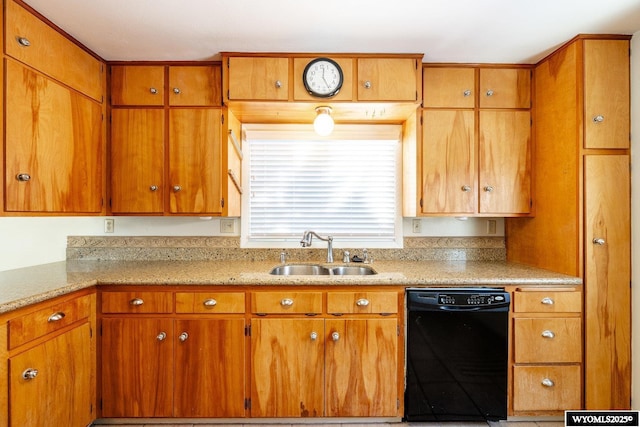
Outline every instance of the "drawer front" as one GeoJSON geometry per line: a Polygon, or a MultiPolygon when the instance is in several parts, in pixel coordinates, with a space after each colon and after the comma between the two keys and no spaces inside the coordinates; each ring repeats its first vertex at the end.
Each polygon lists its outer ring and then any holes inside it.
{"type": "Polygon", "coordinates": [[[82,297],[56,304],[22,316],[12,319],[8,322],[9,328],[9,348],[12,349],[30,341],[60,329],[82,319],[90,317],[90,295],[82,297]]]}
{"type": "Polygon", "coordinates": [[[213,292],[178,292],[176,295],[176,313],[194,313],[205,314],[228,313],[245,313],[245,294],[241,292],[236,293],[234,292],[223,293],[213,292]]]}
{"type": "Polygon", "coordinates": [[[332,314],[343,313],[377,313],[394,314],[398,312],[398,294],[394,292],[327,292],[327,312],[332,314]]]}
{"type": "Polygon", "coordinates": [[[581,318],[514,318],[514,350],[516,363],[530,363],[581,362],[582,358],[581,344],[582,340],[581,318]]]}
{"type": "Polygon", "coordinates": [[[169,313],[173,312],[173,294],[169,292],[117,292],[103,292],[101,295],[102,313],[169,313]]]}
{"type": "Polygon", "coordinates": [[[102,63],[13,1],[6,1],[5,52],[12,57],[85,94],[97,101],[102,102],[104,93],[103,84],[103,67],[102,63]]]}
{"type": "Polygon", "coordinates": [[[581,392],[580,365],[564,365],[562,366],[514,366],[513,395],[513,411],[561,411],[581,408],[581,392]]]}
{"type": "Polygon", "coordinates": [[[312,292],[279,291],[275,292],[257,292],[252,294],[251,307],[252,313],[276,314],[295,313],[301,314],[318,313],[322,313],[322,292],[312,292]]]}
{"type": "Polygon", "coordinates": [[[577,291],[553,291],[538,290],[534,291],[515,291],[513,305],[515,312],[546,313],[573,312],[581,312],[582,304],[581,292],[577,291]]]}

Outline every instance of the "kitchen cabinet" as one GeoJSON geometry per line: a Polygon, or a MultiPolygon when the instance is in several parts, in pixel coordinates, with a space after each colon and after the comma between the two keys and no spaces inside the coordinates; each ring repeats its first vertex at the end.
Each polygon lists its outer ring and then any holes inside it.
{"type": "Polygon", "coordinates": [[[5,348],[1,352],[6,358],[6,369],[2,370],[8,389],[9,397],[8,414],[3,414],[0,424],[4,426],[89,425],[95,418],[96,403],[95,386],[95,339],[93,333],[95,325],[95,295],[81,291],[80,295],[72,294],[10,313],[3,323],[6,330],[5,348]]]}
{"type": "Polygon", "coordinates": [[[519,103],[517,94],[529,89],[529,84],[519,83],[531,74],[529,69],[490,69],[425,67],[423,71],[424,105],[421,115],[421,127],[422,143],[419,148],[420,192],[419,196],[420,213],[424,215],[495,215],[506,216],[529,215],[532,207],[531,192],[531,122],[527,96],[526,108],[519,108],[524,102],[519,103]],[[484,79],[500,82],[502,86],[486,83],[493,88],[485,90],[503,101],[493,103],[502,108],[476,108],[476,99],[487,95],[477,94],[475,88],[476,74],[492,76],[496,73],[500,76],[524,76],[520,79],[484,79]]]}
{"type": "Polygon", "coordinates": [[[244,292],[209,292],[193,291],[167,292],[138,290],[102,292],[102,415],[108,417],[243,417],[245,412],[245,341],[244,292]]]}
{"type": "Polygon", "coordinates": [[[420,100],[419,87],[421,72],[421,63],[418,59],[410,58],[357,58],[358,87],[357,91],[358,101],[403,101],[416,102],[420,100]]]}
{"type": "Polygon", "coordinates": [[[479,68],[479,92],[478,96],[480,108],[510,108],[529,109],[531,106],[531,70],[528,68],[479,68]]]}
{"type": "Polygon", "coordinates": [[[289,96],[289,59],[285,57],[241,57],[231,56],[226,59],[227,75],[227,90],[225,95],[227,100],[250,100],[273,101],[287,101],[289,96]]]}
{"type": "Polygon", "coordinates": [[[581,385],[582,361],[582,299],[581,292],[574,288],[519,288],[514,291],[513,306],[512,350],[513,356],[512,387],[513,391],[512,406],[513,413],[517,415],[546,414],[558,414],[565,410],[580,409],[582,405],[581,385]]]}
{"type": "Polygon", "coordinates": [[[111,90],[113,106],[111,124],[111,211],[115,214],[173,214],[220,215],[226,212],[221,186],[228,181],[227,173],[222,173],[222,130],[224,118],[220,105],[220,67],[216,65],[167,66],[163,65],[113,65],[111,90]],[[168,86],[168,99],[166,104],[163,94],[168,86]]]}
{"type": "Polygon", "coordinates": [[[366,417],[397,416],[401,413],[398,384],[402,383],[398,360],[403,360],[400,352],[401,342],[397,292],[361,290],[337,292],[298,291],[252,292],[251,365],[251,417],[342,417],[361,416],[366,417]],[[323,312],[323,302],[326,297],[327,310],[323,312]]]}
{"type": "Polygon", "coordinates": [[[529,219],[509,219],[506,223],[508,260],[581,277],[584,282],[584,384],[584,409],[628,409],[630,405],[631,352],[629,339],[631,323],[630,277],[630,189],[628,116],[629,112],[629,36],[579,36],[539,63],[535,69],[534,119],[535,123],[535,169],[545,172],[534,178],[536,217],[529,219]]]}

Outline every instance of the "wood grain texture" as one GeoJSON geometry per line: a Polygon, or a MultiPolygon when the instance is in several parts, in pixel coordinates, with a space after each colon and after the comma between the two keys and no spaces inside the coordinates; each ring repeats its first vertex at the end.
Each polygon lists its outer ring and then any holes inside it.
{"type": "Polygon", "coordinates": [[[111,209],[113,213],[162,213],[164,209],[164,196],[166,189],[164,178],[164,156],[165,152],[164,129],[164,111],[160,109],[113,109],[111,113],[111,209]],[[152,190],[153,185],[158,189],[152,190]]]}
{"type": "Polygon", "coordinates": [[[241,292],[213,292],[178,292],[175,294],[176,302],[176,313],[190,313],[209,314],[232,313],[245,313],[245,294],[241,292]],[[215,304],[211,303],[215,300],[215,304]]]}
{"type": "Polygon", "coordinates": [[[5,111],[6,117],[5,172],[5,207],[7,211],[19,212],[24,211],[50,212],[98,213],[102,211],[103,192],[104,152],[102,108],[100,104],[45,77],[11,60],[6,60],[6,71],[5,111]],[[15,176],[27,173],[32,178],[27,182],[19,181],[15,176]]]}
{"type": "Polygon", "coordinates": [[[323,296],[322,292],[290,291],[253,292],[251,296],[251,313],[296,313],[301,314],[314,313],[318,314],[323,312],[323,296]],[[288,299],[292,300],[292,305],[286,305],[282,304],[283,299],[288,299]]]}
{"type": "Polygon", "coordinates": [[[416,59],[408,58],[357,58],[357,86],[358,101],[419,101],[419,96],[422,72],[416,59]],[[365,87],[365,82],[370,82],[370,88],[365,87]]]}
{"type": "Polygon", "coordinates": [[[251,417],[318,417],[324,415],[324,348],[325,344],[324,319],[303,319],[299,318],[279,319],[253,319],[252,324],[251,351],[251,417]],[[312,333],[318,334],[316,339],[311,338],[312,333]]]}
{"type": "Polygon", "coordinates": [[[432,67],[423,67],[423,107],[448,108],[455,108],[474,109],[477,97],[475,78],[476,71],[474,68],[432,67]]]}
{"type": "Polygon", "coordinates": [[[187,66],[169,66],[169,106],[222,106],[221,81],[221,69],[220,65],[198,66],[191,65],[187,66]]]}
{"type": "Polygon", "coordinates": [[[585,160],[585,311],[587,318],[585,347],[586,405],[587,409],[626,409],[630,408],[631,368],[631,294],[630,283],[631,259],[629,239],[630,233],[630,160],[628,155],[587,155],[585,160]],[[593,244],[594,239],[604,239],[604,245],[593,244]]]}
{"type": "Polygon", "coordinates": [[[580,313],[582,310],[582,293],[570,287],[569,289],[562,291],[539,289],[515,292],[512,303],[514,313],[545,313],[549,314],[554,313],[580,313]],[[552,303],[545,303],[549,298],[552,303]]]}
{"type": "Polygon", "coordinates": [[[125,291],[101,292],[101,309],[102,313],[135,313],[139,314],[160,313],[169,313],[173,312],[173,294],[169,292],[158,292],[139,290],[133,291],[125,291]],[[141,300],[142,304],[134,304],[130,303],[135,299],[141,300]]]}
{"type": "Polygon", "coordinates": [[[478,95],[480,108],[521,108],[528,109],[531,105],[531,70],[527,68],[480,68],[479,87],[479,93],[478,95]]]}
{"type": "Polygon", "coordinates": [[[376,313],[395,314],[398,310],[398,294],[395,292],[327,292],[327,313],[347,313],[351,314],[366,313],[376,313]],[[358,305],[359,300],[367,300],[362,302],[358,305]]]}
{"type": "Polygon", "coordinates": [[[398,416],[397,399],[397,356],[398,352],[397,319],[357,319],[341,320],[327,319],[326,327],[326,415],[342,417],[357,416],[398,416]],[[337,340],[331,339],[334,332],[340,334],[337,340]]]}
{"type": "Polygon", "coordinates": [[[154,106],[160,106],[164,105],[165,81],[165,67],[162,65],[113,65],[111,68],[111,104],[116,106],[123,105],[154,106]]]}
{"type": "Polygon", "coordinates": [[[561,411],[581,408],[581,378],[580,365],[544,366],[537,366],[514,366],[514,376],[519,379],[514,384],[513,406],[515,411],[561,411]],[[554,382],[554,386],[546,386],[541,383],[545,379],[549,379],[554,382]]]}
{"type": "Polygon", "coordinates": [[[90,424],[93,420],[91,408],[93,394],[91,390],[90,325],[86,323],[9,359],[11,426],[82,426],[90,424]],[[23,379],[22,374],[26,369],[38,369],[37,377],[29,380],[23,379]]]}
{"type": "Polygon", "coordinates": [[[230,57],[228,60],[228,93],[224,95],[230,100],[287,100],[289,97],[289,58],[259,57],[230,57]],[[278,88],[276,82],[281,82],[278,88]]]}
{"type": "Polygon", "coordinates": [[[185,332],[189,336],[183,341],[177,340],[175,346],[174,417],[243,417],[245,413],[245,352],[244,319],[225,319],[205,320],[176,320],[176,337],[185,332]]]}
{"type": "Polygon", "coordinates": [[[222,210],[221,157],[221,110],[217,108],[204,108],[200,109],[171,109],[169,113],[169,211],[173,213],[220,214],[222,210]],[[176,186],[180,187],[179,191],[173,190],[176,186]]]}
{"type": "MultiPolygon", "coordinates": [[[[519,317],[514,320],[514,363],[582,363],[582,321],[581,317],[551,318],[531,318],[519,317]],[[551,332],[553,337],[544,337],[542,332],[551,332]]],[[[521,380],[517,377],[516,382],[521,380]]]]}

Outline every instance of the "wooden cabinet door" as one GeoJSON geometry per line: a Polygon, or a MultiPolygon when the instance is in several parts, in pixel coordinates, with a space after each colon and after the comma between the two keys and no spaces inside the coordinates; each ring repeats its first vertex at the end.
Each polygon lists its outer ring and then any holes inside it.
{"type": "Polygon", "coordinates": [[[480,108],[520,108],[529,109],[531,106],[531,70],[526,68],[521,69],[499,68],[480,68],[479,103],[480,108]]]}
{"type": "Polygon", "coordinates": [[[514,213],[529,213],[531,209],[531,126],[529,111],[480,111],[479,116],[479,213],[488,213],[505,214],[514,213]]]}
{"type": "Polygon", "coordinates": [[[450,108],[466,108],[473,109],[475,106],[476,93],[475,76],[475,68],[431,68],[427,67],[423,69],[423,107],[450,108]]]}
{"type": "Polygon", "coordinates": [[[221,185],[221,110],[214,108],[208,109],[174,109],[170,110],[169,137],[169,211],[173,213],[191,213],[214,214],[222,212],[221,199],[222,190],[221,185]]]}
{"type": "Polygon", "coordinates": [[[585,114],[584,123],[584,148],[629,148],[630,142],[630,80],[629,57],[630,53],[628,40],[584,40],[584,110],[585,114]]]}
{"type": "Polygon", "coordinates": [[[418,101],[417,86],[418,60],[409,58],[358,58],[357,63],[358,87],[357,91],[358,95],[358,101],[418,101]]]}
{"type": "Polygon", "coordinates": [[[451,213],[470,214],[475,212],[477,204],[476,152],[475,145],[475,127],[474,112],[470,110],[428,110],[423,112],[423,123],[422,160],[421,164],[422,174],[422,205],[421,210],[422,214],[451,213]]]}
{"type": "Polygon", "coordinates": [[[245,323],[244,319],[212,319],[210,320],[176,320],[176,328],[174,417],[222,417],[229,418],[245,416],[245,337],[244,333],[245,323]]]}
{"type": "Polygon", "coordinates": [[[221,106],[222,102],[221,91],[221,66],[169,66],[169,106],[221,106]]]}
{"type": "Polygon", "coordinates": [[[323,407],[324,399],[324,319],[285,318],[252,320],[251,343],[251,417],[320,417],[324,415],[323,407]]]}
{"type": "Polygon", "coordinates": [[[103,126],[101,105],[65,87],[10,60],[6,60],[5,155],[5,210],[10,211],[85,213],[98,213],[102,211],[103,189],[103,126]]]}
{"type": "Polygon", "coordinates": [[[160,106],[164,105],[164,95],[165,67],[161,65],[143,65],[139,66],[127,65],[111,67],[111,101],[112,105],[129,105],[152,106],[160,106]]]}
{"type": "Polygon", "coordinates": [[[173,413],[173,343],[175,339],[173,331],[173,320],[164,318],[107,318],[102,320],[102,416],[107,417],[171,417],[173,413]]]}
{"type": "Polygon", "coordinates": [[[113,213],[162,213],[164,205],[164,110],[158,109],[112,109],[111,129],[111,208],[113,213]]]}
{"type": "Polygon", "coordinates": [[[10,419],[10,427],[37,426],[88,426],[94,419],[91,397],[91,378],[90,325],[86,323],[9,359],[10,419]],[[22,375],[29,370],[36,370],[34,378],[26,379],[22,375]]]}
{"type": "Polygon", "coordinates": [[[398,416],[398,350],[397,319],[372,319],[326,320],[326,415],[343,417],[354,416],[371,417],[384,416],[393,417],[398,416]]]}
{"type": "Polygon", "coordinates": [[[289,95],[289,84],[288,80],[289,66],[289,58],[261,57],[230,57],[228,60],[228,91],[227,96],[229,100],[276,100],[280,101],[287,100],[289,95]]]}
{"type": "Polygon", "coordinates": [[[585,325],[585,409],[626,409],[630,408],[631,370],[631,348],[630,265],[630,160],[628,155],[587,155],[584,160],[585,264],[585,318],[590,319],[585,325]]]}

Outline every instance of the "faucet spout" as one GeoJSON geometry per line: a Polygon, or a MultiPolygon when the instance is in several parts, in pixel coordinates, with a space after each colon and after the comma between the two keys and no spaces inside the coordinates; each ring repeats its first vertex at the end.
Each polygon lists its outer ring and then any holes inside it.
{"type": "Polygon", "coordinates": [[[333,236],[327,236],[325,239],[313,231],[308,230],[303,233],[303,236],[300,242],[302,247],[311,247],[313,235],[319,239],[328,243],[327,251],[327,255],[326,262],[329,263],[334,263],[333,254],[333,245],[332,247],[333,240],[333,236]]]}

